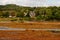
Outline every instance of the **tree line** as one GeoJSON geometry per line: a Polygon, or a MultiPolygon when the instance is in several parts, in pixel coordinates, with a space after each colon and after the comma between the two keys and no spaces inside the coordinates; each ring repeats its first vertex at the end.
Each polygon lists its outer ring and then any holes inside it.
{"type": "Polygon", "coordinates": [[[15,4],[9,4],[5,5],[0,5],[0,17],[4,18],[8,18],[10,14],[11,11],[13,16],[13,13],[16,14],[15,16],[20,18],[29,19],[40,21],[60,21],[60,7],[53,6],[47,7],[27,7],[19,6],[15,4]],[[29,16],[30,11],[33,11],[35,13],[35,17],[34,18],[30,18],[30,14],[29,16]],[[24,16],[24,14],[25,13],[28,15],[24,16]]]}

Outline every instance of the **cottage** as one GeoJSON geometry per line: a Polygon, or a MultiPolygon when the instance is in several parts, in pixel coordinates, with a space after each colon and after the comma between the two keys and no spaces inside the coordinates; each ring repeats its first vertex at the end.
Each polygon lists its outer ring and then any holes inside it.
{"type": "Polygon", "coordinates": [[[30,11],[29,15],[32,19],[33,17],[34,19],[35,15],[34,11],[30,11]]]}

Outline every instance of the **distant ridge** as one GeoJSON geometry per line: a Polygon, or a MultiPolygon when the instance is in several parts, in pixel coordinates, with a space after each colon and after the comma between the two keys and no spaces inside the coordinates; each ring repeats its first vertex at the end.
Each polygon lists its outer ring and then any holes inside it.
{"type": "MultiPolygon", "coordinates": [[[[31,6],[23,5],[11,4],[7,4],[3,5],[0,5],[1,6],[10,6],[8,5],[15,6],[26,7],[55,7],[53,6],[31,6]]],[[[56,6],[56,7],[60,7],[60,6],[56,6]]]]}

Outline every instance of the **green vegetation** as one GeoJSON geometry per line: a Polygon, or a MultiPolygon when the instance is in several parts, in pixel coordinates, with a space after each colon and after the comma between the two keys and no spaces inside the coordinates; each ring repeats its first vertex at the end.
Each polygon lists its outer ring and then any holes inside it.
{"type": "Polygon", "coordinates": [[[18,19],[13,18],[15,17],[20,19],[19,20],[24,20],[27,21],[25,20],[30,21],[31,19],[31,21],[35,20],[33,21],[60,21],[60,7],[53,6],[47,7],[24,7],[13,4],[8,4],[6,5],[0,5],[0,17],[3,18],[9,18],[9,16],[12,16],[13,17],[12,21],[14,21],[18,20],[18,19]],[[35,17],[33,18],[31,18],[29,14],[31,10],[32,11],[35,13],[35,17]],[[25,13],[25,14],[24,15],[24,13],[25,13]]]}

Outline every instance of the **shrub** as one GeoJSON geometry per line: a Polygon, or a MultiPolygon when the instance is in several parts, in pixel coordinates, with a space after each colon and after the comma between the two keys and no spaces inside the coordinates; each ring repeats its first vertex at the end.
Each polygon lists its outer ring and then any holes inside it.
{"type": "Polygon", "coordinates": [[[36,17],[36,20],[40,21],[43,20],[44,17],[41,15],[40,15],[36,17]]]}
{"type": "Polygon", "coordinates": [[[9,21],[17,21],[17,19],[15,18],[13,18],[9,21]]]}

